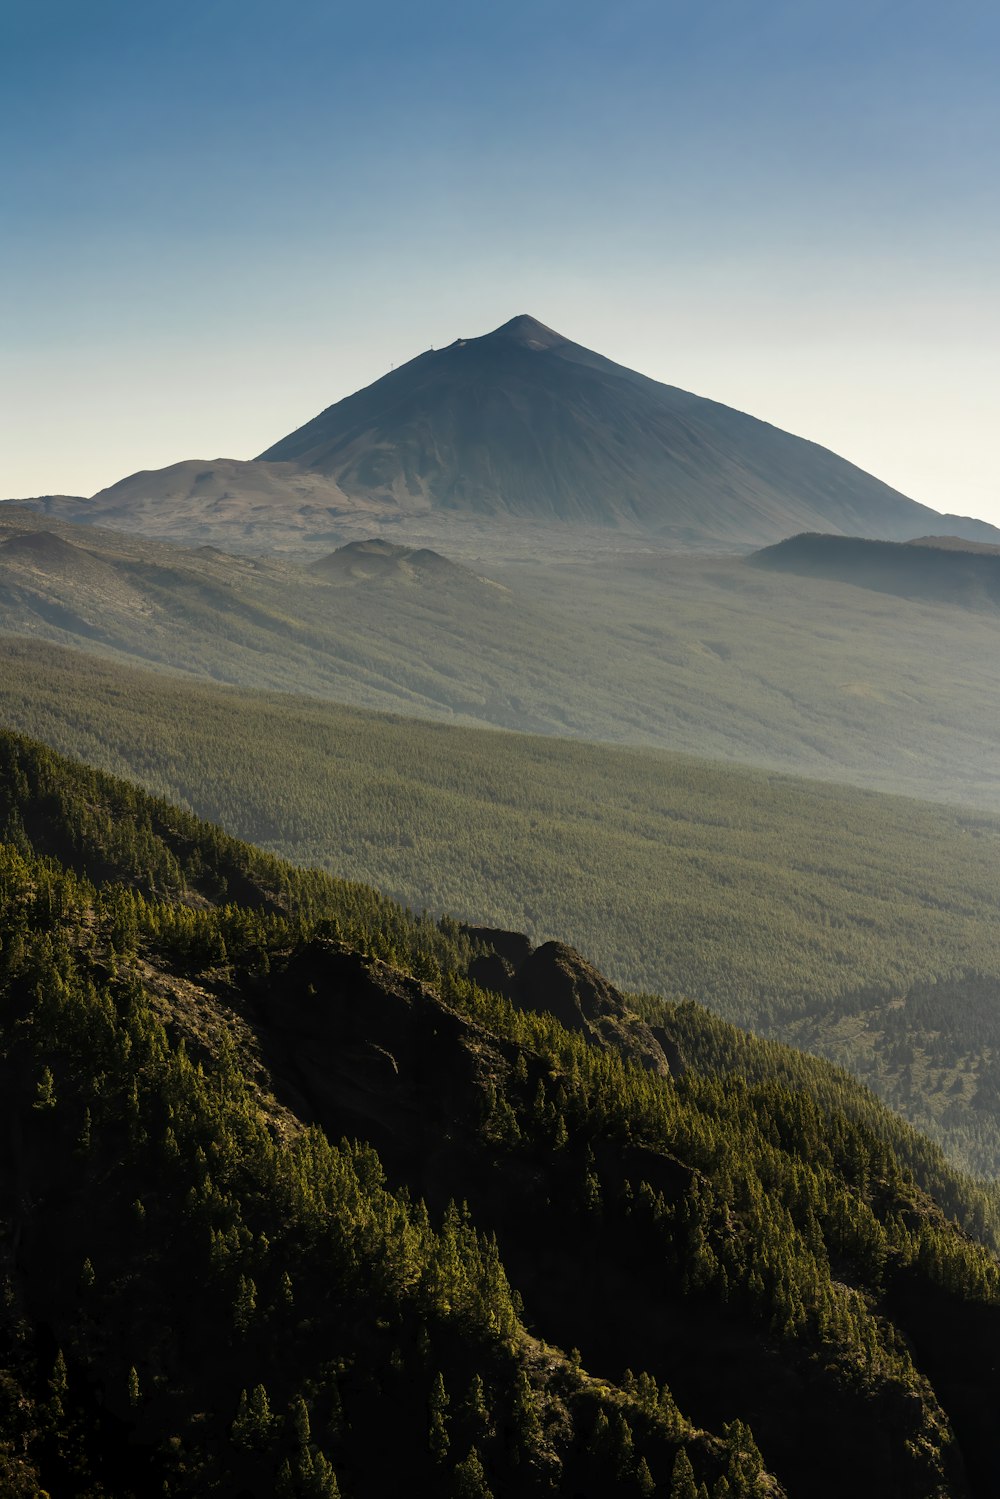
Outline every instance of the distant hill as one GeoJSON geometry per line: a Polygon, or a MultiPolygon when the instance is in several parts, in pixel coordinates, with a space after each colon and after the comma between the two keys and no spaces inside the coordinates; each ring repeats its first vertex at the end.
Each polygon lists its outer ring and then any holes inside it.
{"type": "Polygon", "coordinates": [[[437,588],[461,588],[483,586],[482,582],[467,570],[431,549],[400,546],[377,538],[349,543],[311,564],[311,571],[331,583],[375,583],[432,584],[437,588]]]}
{"type": "Polygon", "coordinates": [[[934,548],[944,550],[996,555],[1000,554],[1000,545],[974,541],[957,536],[941,535],[914,538],[909,545],[934,548]]]}
{"type": "Polygon", "coordinates": [[[22,497],[7,497],[0,503],[38,510],[44,513],[56,514],[65,511],[69,512],[77,508],[86,506],[90,503],[86,496],[59,494],[53,495],[22,497]]]}
{"type": "Polygon", "coordinates": [[[343,519],[365,514],[371,507],[347,498],[333,482],[320,475],[303,472],[293,465],[250,462],[220,458],[212,460],[189,459],[158,470],[136,472],[85,500],[59,495],[15,502],[50,517],[82,524],[119,527],[130,532],[187,543],[222,541],[230,550],[250,550],[277,542],[280,550],[309,542],[332,545],[341,540],[343,519]]]}
{"type": "Polygon", "coordinates": [[[749,559],[754,565],[835,580],[927,602],[945,602],[970,609],[1000,609],[1000,548],[949,537],[925,537],[906,544],[851,537],[803,534],[756,553],[749,559]]]}
{"type": "Polygon", "coordinates": [[[231,548],[298,550],[350,539],[395,525],[403,538],[456,551],[455,530],[532,553],[538,546],[537,527],[555,536],[586,536],[591,547],[625,536],[683,549],[751,549],[805,530],[876,536],[898,541],[944,529],[976,540],[1000,541],[1000,532],[980,521],[938,515],[822,447],[731,408],[630,371],[522,314],[485,336],[459,339],[443,349],[427,351],[334,405],[266,449],[256,461],[192,461],[130,476],[86,501],[31,501],[50,515],[187,541],[216,541],[231,548]]]}

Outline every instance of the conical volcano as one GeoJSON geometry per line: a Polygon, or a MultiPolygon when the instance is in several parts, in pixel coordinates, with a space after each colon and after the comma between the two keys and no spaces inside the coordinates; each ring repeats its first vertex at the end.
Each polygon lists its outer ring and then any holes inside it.
{"type": "Polygon", "coordinates": [[[688,550],[752,550],[807,531],[900,541],[931,534],[1000,542],[1000,532],[980,520],[938,515],[831,452],[746,414],[631,371],[522,313],[488,334],[427,351],[323,412],[252,460],[190,460],[125,478],[87,501],[50,499],[23,502],[52,516],[178,540],[254,550],[316,549],[385,532],[448,552],[465,545],[476,556],[491,548],[566,551],[637,541],[688,550]]]}
{"type": "Polygon", "coordinates": [[[571,341],[528,315],[520,315],[489,334],[427,352],[330,408],[265,451],[261,459],[291,463],[333,480],[345,493],[413,513],[440,511],[627,529],[689,544],[747,544],[808,529],[893,538],[914,537],[936,515],[826,449],[725,406],[645,377],[571,341]]]}

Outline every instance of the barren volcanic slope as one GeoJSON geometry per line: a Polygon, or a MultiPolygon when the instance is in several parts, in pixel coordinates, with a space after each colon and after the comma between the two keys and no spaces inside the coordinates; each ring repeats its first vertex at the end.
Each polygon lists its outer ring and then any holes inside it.
{"type": "Polygon", "coordinates": [[[525,315],[486,335],[428,351],[326,410],[253,460],[188,461],[132,475],[84,502],[58,497],[24,502],[53,516],[183,541],[213,541],[231,550],[315,550],[392,528],[394,540],[431,544],[461,558],[505,551],[549,556],[635,537],[682,549],[751,549],[808,530],[899,540],[944,531],[980,541],[1000,541],[1000,532],[980,521],[939,516],[827,450],[738,411],[650,379],[571,342],[525,315]]]}

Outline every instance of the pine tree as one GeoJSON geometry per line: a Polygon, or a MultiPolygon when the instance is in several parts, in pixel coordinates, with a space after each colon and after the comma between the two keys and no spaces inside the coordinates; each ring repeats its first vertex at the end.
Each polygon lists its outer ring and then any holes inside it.
{"type": "Polygon", "coordinates": [[[485,1473],[477,1450],[474,1445],[464,1460],[455,1467],[453,1491],[456,1499],[493,1499],[493,1494],[486,1480],[485,1473]]]}
{"type": "Polygon", "coordinates": [[[611,1451],[612,1443],[610,1423],[603,1407],[598,1409],[587,1445],[587,1450],[592,1457],[599,1459],[606,1458],[611,1451]]]}
{"type": "Polygon", "coordinates": [[[304,1399],[300,1396],[294,1399],[290,1407],[290,1421],[295,1439],[300,1448],[307,1448],[310,1442],[311,1430],[308,1408],[304,1399]]]}
{"type": "Polygon", "coordinates": [[[50,1068],[46,1066],[43,1070],[37,1085],[35,1101],[33,1107],[39,1111],[48,1111],[54,1109],[57,1103],[54,1077],[50,1068]]]}
{"type": "Polygon", "coordinates": [[[68,1391],[68,1376],[66,1363],[62,1350],[58,1349],[48,1383],[49,1393],[47,1403],[48,1420],[55,1431],[62,1430],[66,1415],[66,1402],[68,1391]]]}
{"type": "Polygon", "coordinates": [[[651,1499],[656,1487],[647,1460],[643,1456],[636,1467],[636,1486],[641,1499],[651,1499]]]}
{"type": "Polygon", "coordinates": [[[612,1431],[615,1459],[616,1475],[620,1481],[624,1481],[634,1473],[635,1463],[634,1440],[631,1426],[620,1411],[615,1413],[612,1431]]]}
{"type": "Polygon", "coordinates": [[[541,1423],[537,1407],[535,1393],[525,1369],[521,1368],[516,1377],[514,1389],[513,1414],[515,1430],[521,1445],[533,1445],[541,1436],[541,1423]]]}
{"type": "Polygon", "coordinates": [[[258,1383],[249,1394],[246,1389],[242,1390],[237,1411],[231,1430],[233,1442],[247,1450],[261,1449],[269,1445],[274,1433],[275,1422],[266,1388],[258,1383]]]}
{"type": "Polygon", "coordinates": [[[727,1473],[730,1489],[736,1494],[753,1494],[756,1490],[757,1482],[764,1470],[763,1460],[750,1428],[745,1422],[737,1419],[723,1427],[723,1437],[729,1451],[727,1473]]]}
{"type": "Polygon", "coordinates": [[[484,1382],[477,1372],[471,1381],[469,1393],[466,1402],[466,1408],[471,1421],[478,1430],[487,1435],[491,1430],[490,1413],[485,1394],[484,1382]]]}
{"type": "Polygon", "coordinates": [[[311,1479],[307,1491],[307,1499],[340,1499],[340,1489],[333,1466],[322,1451],[317,1450],[313,1456],[311,1479]]]}
{"type": "Polygon", "coordinates": [[[444,1461],[450,1445],[447,1412],[450,1401],[444,1383],[443,1376],[439,1371],[432,1385],[429,1401],[429,1428],[428,1443],[430,1452],[438,1462],[444,1461]]]}
{"type": "Polygon", "coordinates": [[[234,1325],[239,1331],[244,1332],[249,1328],[255,1315],[257,1307],[257,1289],[254,1280],[250,1277],[240,1275],[239,1281],[233,1307],[233,1317],[234,1325]]]}
{"type": "Polygon", "coordinates": [[[694,1471],[686,1450],[683,1446],[678,1451],[673,1468],[671,1482],[670,1499],[698,1499],[698,1494],[694,1471]]]}

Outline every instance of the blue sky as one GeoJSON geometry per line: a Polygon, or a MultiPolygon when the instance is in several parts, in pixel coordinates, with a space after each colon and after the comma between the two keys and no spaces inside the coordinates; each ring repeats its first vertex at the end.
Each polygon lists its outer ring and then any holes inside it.
{"type": "Polygon", "coordinates": [[[4,429],[0,437],[0,494],[90,492],[128,472],[188,457],[251,456],[319,409],[426,347],[485,331],[523,310],[645,373],[725,401],[831,446],[927,504],[1000,519],[1000,485],[991,440],[1000,403],[999,9],[991,4],[814,3],[539,0],[340,3],[160,0],[6,0],[0,20],[4,429]]]}

